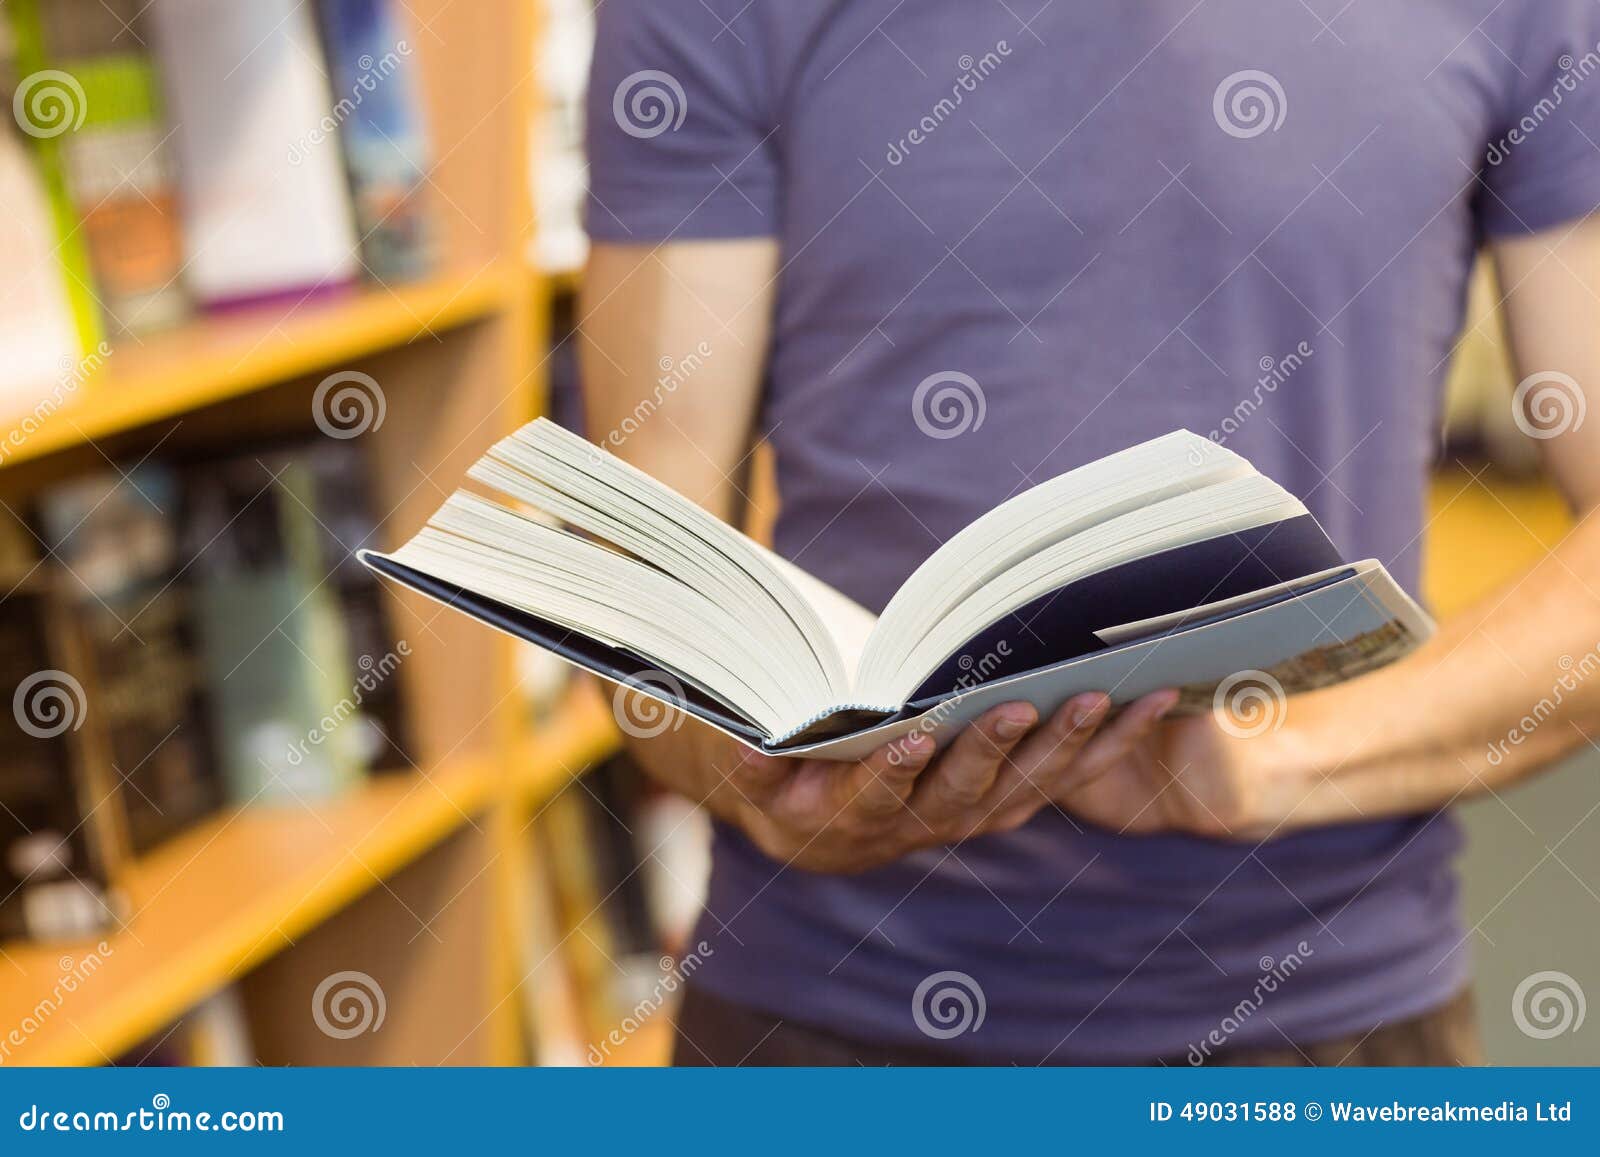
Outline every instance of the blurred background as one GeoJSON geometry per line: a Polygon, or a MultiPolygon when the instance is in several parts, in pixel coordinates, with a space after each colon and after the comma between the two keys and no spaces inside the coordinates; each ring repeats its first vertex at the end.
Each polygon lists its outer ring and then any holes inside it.
{"type": "MultiPolygon", "coordinates": [[[[666,1060],[674,1003],[699,960],[690,938],[708,867],[704,817],[649,786],[616,752],[609,697],[543,655],[424,602],[378,588],[353,555],[409,536],[489,443],[541,412],[581,430],[572,333],[585,248],[580,108],[594,21],[587,0],[6,0],[0,16],[0,390],[0,810],[0,1064],[650,1064],[666,1060]]],[[[1535,785],[1468,804],[1467,903],[1489,1057],[1500,1064],[1600,1061],[1600,1033],[1530,1037],[1511,1013],[1518,985],[1556,962],[1587,962],[1578,984],[1600,993],[1600,757],[1589,751],[1535,785]]],[[[1480,273],[1458,351],[1434,491],[1426,595],[1442,617],[1485,595],[1558,541],[1569,521],[1512,419],[1510,374],[1488,271],[1480,273]]]]}

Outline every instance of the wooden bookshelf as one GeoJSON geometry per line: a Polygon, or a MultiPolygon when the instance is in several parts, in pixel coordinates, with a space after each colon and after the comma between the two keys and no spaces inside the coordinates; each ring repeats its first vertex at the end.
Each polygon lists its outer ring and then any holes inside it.
{"type": "Polygon", "coordinates": [[[288,380],[328,370],[420,340],[433,339],[463,324],[488,317],[509,304],[525,271],[501,262],[471,273],[445,273],[420,283],[392,287],[361,285],[280,304],[192,320],[172,330],[118,343],[77,388],[63,395],[61,404],[39,420],[36,429],[7,453],[6,461],[11,467],[222,403],[288,380]]]}
{"type": "MultiPolygon", "coordinates": [[[[99,1064],[129,1050],[213,991],[296,945],[301,938],[465,828],[483,835],[511,770],[493,758],[472,758],[435,769],[377,776],[343,797],[317,804],[237,809],[198,825],[136,864],[123,881],[130,909],[123,929],[104,938],[104,952],[95,943],[11,946],[0,951],[0,1024],[23,1025],[65,972],[92,952],[101,962],[6,1060],[25,1065],[99,1064]]],[[[514,762],[518,787],[537,783],[557,791],[608,748],[594,695],[579,691],[571,710],[519,749],[514,762]]],[[[436,913],[416,911],[414,932],[436,913]]],[[[538,806],[539,796],[524,796],[523,805],[538,806]]]]}
{"type": "MultiPolygon", "coordinates": [[[[29,1026],[3,1056],[6,1064],[100,1064],[137,1045],[222,986],[238,985],[263,1064],[518,1063],[529,1055],[517,988],[528,967],[514,946],[528,819],[616,743],[607,700],[583,683],[540,724],[530,724],[509,641],[419,598],[395,595],[394,632],[412,647],[399,673],[416,766],[370,779],[336,800],[228,811],[198,825],[128,866],[118,881],[131,902],[123,928],[107,936],[103,960],[43,1019],[36,1012],[62,976],[98,944],[0,945],[0,1031],[29,1026]],[[389,1010],[382,1031],[343,1041],[316,1028],[309,999],[319,981],[349,968],[368,972],[383,984],[389,1010]]],[[[193,320],[174,330],[121,342],[0,458],[0,498],[20,511],[39,488],[78,473],[181,449],[244,446],[263,436],[317,433],[311,401],[318,382],[339,370],[368,374],[382,387],[385,419],[361,435],[385,547],[409,537],[488,445],[541,411],[550,283],[525,265],[533,216],[527,177],[538,7],[519,0],[406,0],[435,157],[425,189],[445,250],[439,274],[406,286],[374,284],[193,320]]]]}

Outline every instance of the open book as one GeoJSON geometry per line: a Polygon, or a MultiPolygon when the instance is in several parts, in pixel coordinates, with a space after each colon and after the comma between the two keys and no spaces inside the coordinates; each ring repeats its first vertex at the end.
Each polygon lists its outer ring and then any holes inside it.
{"type": "Polygon", "coordinates": [[[1276,697],[1359,675],[1409,652],[1434,630],[1430,620],[1375,561],[1346,564],[1302,504],[1232,451],[1180,430],[1062,474],[1001,504],[952,537],[916,570],[878,617],[637,469],[542,418],[495,445],[468,475],[511,503],[458,489],[414,538],[393,553],[363,552],[362,561],[381,574],[648,697],[694,715],[754,747],[774,753],[851,759],[920,728],[941,740],[993,705],[1027,699],[1045,716],[1073,694],[1102,690],[1118,705],[1165,686],[1184,690],[1179,710],[1205,710],[1248,675],[1257,695],[1276,697]]]}

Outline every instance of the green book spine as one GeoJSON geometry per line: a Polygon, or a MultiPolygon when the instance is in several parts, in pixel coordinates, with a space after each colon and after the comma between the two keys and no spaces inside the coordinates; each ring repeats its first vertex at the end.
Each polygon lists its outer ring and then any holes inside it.
{"type": "Polygon", "coordinates": [[[82,353],[99,348],[105,336],[86,242],[68,191],[61,138],[81,127],[88,110],[81,84],[69,73],[52,68],[44,37],[40,0],[13,0],[5,6],[11,15],[16,53],[21,127],[31,139],[54,230],[56,256],[61,266],[68,302],[82,353]]]}

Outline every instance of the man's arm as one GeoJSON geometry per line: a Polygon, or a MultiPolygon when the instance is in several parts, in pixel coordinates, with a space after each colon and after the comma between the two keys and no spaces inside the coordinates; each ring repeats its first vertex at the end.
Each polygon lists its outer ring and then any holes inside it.
{"type": "Polygon", "coordinates": [[[1392,814],[1432,807],[1507,784],[1539,770],[1600,732],[1600,520],[1592,516],[1600,500],[1600,264],[1600,216],[1569,229],[1496,243],[1492,251],[1501,282],[1513,354],[1520,377],[1557,372],[1574,384],[1551,378],[1551,408],[1530,416],[1530,425],[1555,435],[1539,441],[1545,465],[1576,513],[1576,525],[1556,548],[1509,585],[1445,624],[1439,636],[1414,656],[1386,672],[1306,698],[1303,743],[1323,745],[1331,758],[1319,760],[1325,778],[1306,804],[1312,815],[1344,812],[1330,797],[1346,792],[1362,810],[1392,814]]]}
{"type": "Polygon", "coordinates": [[[1062,798],[1062,806],[1097,823],[1128,830],[1181,830],[1210,836],[1257,839],[1310,826],[1396,816],[1434,809],[1524,778],[1600,734],[1600,517],[1600,346],[1600,216],[1567,230],[1496,243],[1493,253],[1500,275],[1515,360],[1522,376],[1559,372],[1569,415],[1590,411],[1587,421],[1561,420],[1558,397],[1548,397],[1531,424],[1557,433],[1540,441],[1546,466],[1577,513],[1576,527],[1543,560],[1477,606],[1449,620],[1433,640],[1403,661],[1364,678],[1289,699],[1282,728],[1249,738],[1234,737],[1209,717],[1172,721],[1124,767],[1062,798]]]}
{"type": "MultiPolygon", "coordinates": [[[[1032,705],[1017,702],[992,709],[936,756],[929,737],[912,735],[857,763],[763,758],[691,718],[651,739],[629,738],[630,749],[650,774],[737,826],[773,858],[815,871],[854,871],[889,862],[913,850],[1018,827],[1072,784],[1105,773],[1151,734],[1176,697],[1164,692],[1144,698],[1100,730],[1108,702],[1104,695],[1078,695],[1041,726],[1032,705]]],[[[580,348],[590,437],[726,520],[741,508],[735,480],[751,444],[769,343],[778,247],[767,239],[640,246],[596,244],[586,273],[580,348]]]]}

